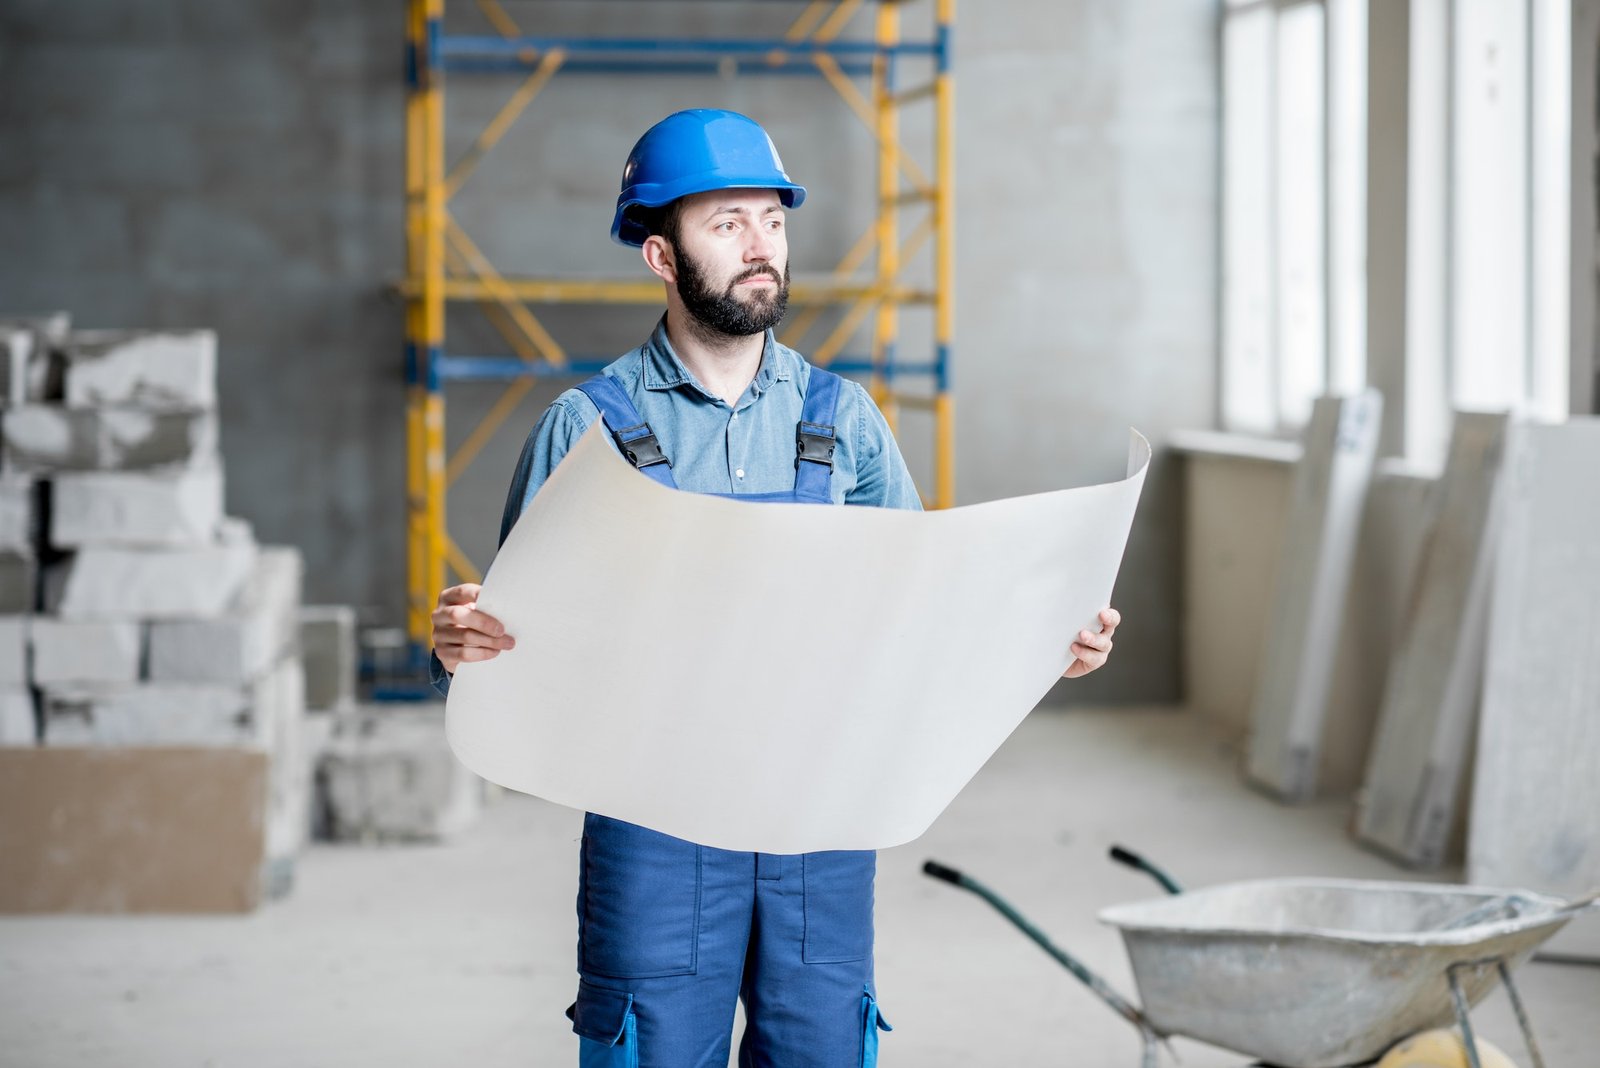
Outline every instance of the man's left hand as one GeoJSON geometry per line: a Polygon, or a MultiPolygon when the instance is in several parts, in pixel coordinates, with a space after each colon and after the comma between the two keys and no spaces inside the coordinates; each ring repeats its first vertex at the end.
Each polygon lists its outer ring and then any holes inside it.
{"type": "Polygon", "coordinates": [[[1112,637],[1121,620],[1120,613],[1109,607],[1100,612],[1098,618],[1102,626],[1098,634],[1087,629],[1080,631],[1070,648],[1076,658],[1063,674],[1063,678],[1077,678],[1096,670],[1105,664],[1113,647],[1112,637]]]}

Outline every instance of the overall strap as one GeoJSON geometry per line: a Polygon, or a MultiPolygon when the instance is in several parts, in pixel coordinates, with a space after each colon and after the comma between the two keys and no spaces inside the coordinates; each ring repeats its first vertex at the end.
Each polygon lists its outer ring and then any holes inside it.
{"type": "Polygon", "coordinates": [[[640,416],[624,389],[615,377],[601,373],[576,386],[596,405],[623,456],[642,473],[668,488],[677,488],[670,470],[671,464],[650,427],[640,416]]]}
{"type": "Polygon", "coordinates": [[[795,492],[796,498],[821,503],[830,503],[829,483],[836,444],[835,415],[842,382],[841,377],[814,365],[810,371],[801,420],[797,426],[796,439],[797,447],[795,492]]]}

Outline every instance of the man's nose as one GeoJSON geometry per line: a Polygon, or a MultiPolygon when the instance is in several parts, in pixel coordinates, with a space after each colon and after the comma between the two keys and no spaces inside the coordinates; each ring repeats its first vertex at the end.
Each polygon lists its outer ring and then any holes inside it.
{"type": "Polygon", "coordinates": [[[744,258],[745,262],[766,262],[771,260],[777,255],[777,246],[770,233],[763,227],[757,227],[751,231],[752,236],[746,245],[746,249],[744,258]]]}

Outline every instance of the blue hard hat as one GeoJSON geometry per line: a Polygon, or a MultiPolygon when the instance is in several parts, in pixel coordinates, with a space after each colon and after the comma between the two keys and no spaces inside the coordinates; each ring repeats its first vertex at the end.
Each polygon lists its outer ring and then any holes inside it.
{"type": "Polygon", "coordinates": [[[633,148],[624,169],[611,232],[614,241],[640,247],[649,235],[636,208],[660,208],[684,196],[718,189],[739,188],[775,189],[786,208],[801,206],[807,192],[788,178],[773,142],[760,125],[742,114],[722,109],[691,109],[671,114],[647,130],[633,148]]]}

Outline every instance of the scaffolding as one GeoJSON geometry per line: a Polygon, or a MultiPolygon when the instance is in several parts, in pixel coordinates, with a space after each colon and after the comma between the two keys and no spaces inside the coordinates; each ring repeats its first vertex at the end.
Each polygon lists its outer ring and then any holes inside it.
{"type": "Polygon", "coordinates": [[[870,392],[896,429],[901,409],[931,411],[934,434],[930,507],[954,504],[953,404],[949,388],[953,311],[953,91],[951,42],[956,0],[919,0],[932,7],[930,38],[908,41],[902,34],[902,10],[917,0],[809,0],[780,39],[680,39],[529,36],[496,0],[477,0],[495,34],[459,35],[444,32],[445,0],[408,0],[406,142],[406,276],[402,284],[406,321],[409,635],[423,656],[431,643],[430,614],[446,581],[481,582],[481,572],[449,535],[446,509],[447,491],[540,377],[591,375],[611,360],[574,357],[543,327],[532,306],[562,304],[657,304],[662,300],[659,282],[507,277],[498,271],[451,214],[448,204],[462,184],[556,74],[711,74],[807,75],[823,78],[874,137],[877,158],[874,219],[831,273],[819,281],[796,280],[791,288],[792,315],[779,336],[791,345],[816,325],[833,329],[805,354],[814,364],[868,376],[870,392]],[[521,75],[521,82],[464,153],[445,168],[444,96],[446,75],[521,75]],[[446,451],[444,387],[457,381],[506,382],[500,397],[452,454],[446,451]],[[457,356],[445,350],[446,308],[453,303],[476,303],[512,349],[507,356],[457,356]],[[901,143],[901,109],[925,102],[933,106],[932,164],[923,167],[901,143]],[[933,350],[928,359],[906,362],[897,351],[901,308],[931,310],[933,350]],[[912,56],[931,60],[932,79],[903,89],[897,67],[912,56]],[[902,280],[919,256],[931,256],[933,287],[914,288],[902,280]],[[843,36],[855,16],[868,5],[877,10],[870,40],[843,36]],[[870,353],[855,358],[843,351],[872,315],[870,353]]]}

